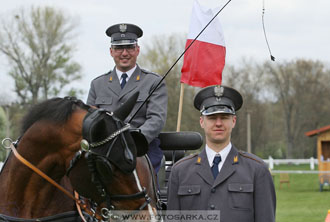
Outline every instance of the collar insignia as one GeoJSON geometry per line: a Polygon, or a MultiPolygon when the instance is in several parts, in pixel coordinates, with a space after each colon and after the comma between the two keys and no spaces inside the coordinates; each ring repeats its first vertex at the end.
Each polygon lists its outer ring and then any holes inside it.
{"type": "Polygon", "coordinates": [[[140,75],[138,75],[136,79],[138,82],[140,79],[140,75]]]}
{"type": "Polygon", "coordinates": [[[237,163],[238,163],[238,156],[235,156],[233,160],[234,164],[237,163]]]}
{"type": "Polygon", "coordinates": [[[112,76],[110,76],[109,80],[111,83],[112,79],[112,76]]]}
{"type": "Polygon", "coordinates": [[[201,164],[201,157],[198,157],[197,160],[197,164],[201,164]]]}

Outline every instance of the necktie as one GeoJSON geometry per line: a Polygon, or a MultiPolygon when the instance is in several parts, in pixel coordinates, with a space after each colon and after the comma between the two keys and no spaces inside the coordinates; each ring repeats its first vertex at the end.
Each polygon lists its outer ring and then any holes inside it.
{"type": "Polygon", "coordinates": [[[213,163],[213,167],[212,165],[211,169],[214,179],[216,178],[219,172],[218,166],[221,161],[221,157],[220,155],[216,155],[214,158],[213,163]]]}
{"type": "Polygon", "coordinates": [[[123,89],[126,83],[126,80],[128,76],[126,73],[123,73],[121,76],[122,80],[121,84],[120,84],[122,89],[123,89]]]}

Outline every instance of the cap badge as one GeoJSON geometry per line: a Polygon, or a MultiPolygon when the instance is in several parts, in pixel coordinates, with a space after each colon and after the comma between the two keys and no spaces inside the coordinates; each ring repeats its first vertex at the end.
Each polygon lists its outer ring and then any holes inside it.
{"type": "Polygon", "coordinates": [[[215,86],[214,89],[214,95],[217,97],[221,97],[223,95],[224,89],[223,87],[218,85],[219,86],[215,86]]]}
{"type": "Polygon", "coordinates": [[[224,90],[225,89],[221,86],[218,85],[214,87],[214,94],[218,102],[219,100],[220,102],[222,95],[223,97],[224,90]]]}
{"type": "Polygon", "coordinates": [[[127,25],[125,24],[120,24],[119,27],[120,32],[126,32],[127,30],[127,25]]]}

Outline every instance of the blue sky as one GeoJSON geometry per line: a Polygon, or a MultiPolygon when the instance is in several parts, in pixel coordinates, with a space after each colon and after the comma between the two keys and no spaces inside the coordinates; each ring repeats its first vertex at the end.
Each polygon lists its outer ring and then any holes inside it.
{"type": "MultiPolygon", "coordinates": [[[[82,99],[86,99],[90,81],[97,76],[113,68],[114,64],[109,54],[109,39],[104,33],[106,28],[111,25],[122,22],[135,23],[143,29],[144,35],[139,41],[141,48],[156,35],[167,35],[175,33],[182,34],[188,34],[189,23],[191,10],[194,0],[168,0],[164,1],[152,0],[127,1],[99,0],[13,0],[3,2],[0,8],[0,16],[4,17],[17,8],[22,7],[45,5],[59,8],[79,20],[77,43],[78,49],[75,55],[75,60],[81,64],[84,77],[76,86],[87,91],[82,99]]],[[[284,1],[272,0],[265,0],[265,21],[267,36],[273,54],[278,62],[299,58],[319,60],[329,64],[330,60],[329,46],[330,34],[330,1],[322,0],[309,1],[305,0],[288,0],[284,1]]],[[[269,60],[269,55],[262,28],[262,12],[263,0],[232,0],[219,17],[224,32],[227,53],[226,58],[227,63],[238,64],[243,57],[252,59],[258,62],[269,60]]],[[[9,100],[14,100],[13,83],[6,75],[2,76],[6,67],[6,61],[0,60],[1,76],[0,86],[1,90],[1,98],[5,97],[9,100]]],[[[203,6],[213,8],[222,6],[228,1],[220,0],[198,0],[203,6]]]]}

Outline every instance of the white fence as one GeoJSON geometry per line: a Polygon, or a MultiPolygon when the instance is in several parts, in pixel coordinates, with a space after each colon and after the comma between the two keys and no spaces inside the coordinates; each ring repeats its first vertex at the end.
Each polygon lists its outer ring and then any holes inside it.
{"type": "MultiPolygon", "coordinates": [[[[308,159],[274,159],[271,157],[267,158],[269,159],[264,159],[264,163],[265,162],[268,164],[269,168],[273,170],[274,169],[274,165],[285,164],[292,164],[296,165],[303,164],[310,164],[310,169],[313,170],[315,169],[315,165],[318,164],[318,159],[316,159],[312,157],[308,159]]],[[[0,168],[1,170],[3,164],[1,161],[0,164],[0,168]]]]}
{"type": "Polygon", "coordinates": [[[268,165],[270,169],[274,169],[274,163],[275,165],[284,164],[292,164],[296,165],[303,164],[310,164],[310,169],[313,170],[315,169],[315,164],[318,164],[318,159],[316,159],[312,157],[308,159],[274,159],[271,157],[267,158],[269,159],[264,159],[264,163],[265,161],[268,165]]]}

